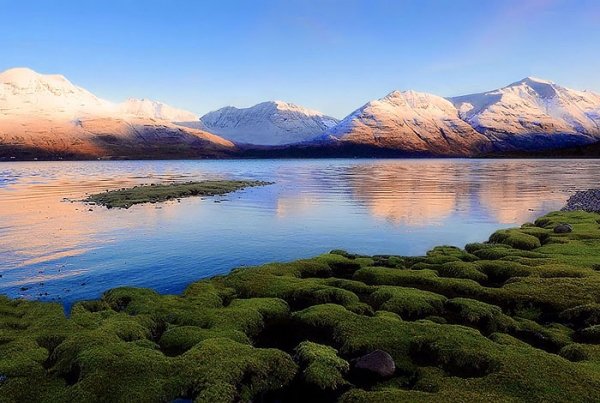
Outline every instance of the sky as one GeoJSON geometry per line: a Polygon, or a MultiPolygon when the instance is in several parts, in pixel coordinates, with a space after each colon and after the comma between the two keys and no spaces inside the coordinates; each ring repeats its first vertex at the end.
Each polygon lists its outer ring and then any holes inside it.
{"type": "Polygon", "coordinates": [[[340,119],[370,100],[379,98],[394,90],[410,89],[448,96],[485,91],[504,86],[528,76],[544,78],[568,87],[600,92],[600,1],[596,0],[343,0],[144,0],[91,0],[87,1],[37,0],[0,0],[0,70],[16,67],[29,67],[41,73],[63,74],[74,83],[109,101],[121,101],[129,97],[154,99],[201,114],[228,105],[246,107],[267,100],[282,100],[319,110],[340,119]]]}

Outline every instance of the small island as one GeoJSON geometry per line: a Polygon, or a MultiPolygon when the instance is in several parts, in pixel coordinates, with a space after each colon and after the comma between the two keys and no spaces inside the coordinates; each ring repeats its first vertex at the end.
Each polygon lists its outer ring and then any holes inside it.
{"type": "Polygon", "coordinates": [[[273,183],[261,181],[223,180],[207,180],[194,182],[161,184],[155,184],[138,186],[116,190],[112,190],[100,193],[89,195],[83,202],[92,203],[110,208],[128,208],[136,204],[151,203],[155,203],[195,196],[209,196],[222,195],[247,188],[267,185],[273,183]]]}

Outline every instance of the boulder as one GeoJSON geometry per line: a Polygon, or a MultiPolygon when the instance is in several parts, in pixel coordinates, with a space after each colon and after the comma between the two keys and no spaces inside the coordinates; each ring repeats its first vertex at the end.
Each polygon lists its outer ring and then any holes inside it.
{"type": "Polygon", "coordinates": [[[355,372],[364,374],[369,377],[384,378],[391,377],[395,372],[396,368],[394,360],[387,352],[380,350],[376,350],[359,358],[355,361],[354,366],[355,372]]]}
{"type": "Polygon", "coordinates": [[[569,224],[566,223],[562,223],[554,227],[554,233],[560,234],[569,233],[573,231],[573,227],[569,224]]]}

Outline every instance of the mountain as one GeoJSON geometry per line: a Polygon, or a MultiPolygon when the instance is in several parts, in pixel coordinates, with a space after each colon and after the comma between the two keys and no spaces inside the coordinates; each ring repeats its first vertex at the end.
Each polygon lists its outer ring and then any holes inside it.
{"type": "Polygon", "coordinates": [[[573,90],[558,85],[550,81],[529,77],[502,88],[487,92],[456,97],[449,99],[459,111],[461,118],[487,137],[500,149],[513,149],[536,150],[547,148],[559,148],[591,143],[600,140],[600,95],[591,92],[573,90]]]}
{"type": "Polygon", "coordinates": [[[474,155],[491,147],[490,141],[460,118],[458,111],[451,102],[438,96],[412,91],[394,91],[383,98],[369,102],[346,117],[337,125],[327,131],[324,138],[325,142],[337,142],[345,147],[350,144],[402,151],[407,153],[458,156],[474,155]]]}
{"type": "Polygon", "coordinates": [[[173,124],[167,119],[195,116],[152,101],[127,101],[122,104],[115,104],[97,97],[85,89],[75,86],[62,75],[43,75],[26,68],[16,68],[0,73],[0,158],[89,158],[112,157],[147,158],[217,156],[226,155],[236,149],[232,143],[210,133],[173,124]]]}
{"type": "Polygon", "coordinates": [[[107,101],[72,83],[62,75],[45,75],[26,68],[16,68],[0,73],[0,158],[185,158],[237,156],[246,157],[459,156],[505,156],[598,155],[600,140],[600,94],[566,88],[547,80],[529,77],[493,91],[450,98],[412,91],[395,91],[380,99],[369,102],[340,121],[319,112],[281,101],[266,102],[247,108],[226,107],[202,116],[152,100],[131,98],[121,103],[107,101]]]}
{"type": "Polygon", "coordinates": [[[139,99],[131,98],[118,105],[121,112],[127,115],[131,115],[141,117],[149,117],[155,119],[164,120],[172,122],[181,122],[198,120],[198,116],[192,112],[172,107],[161,102],[147,99],[139,99]]]}
{"type": "Polygon", "coordinates": [[[61,75],[43,75],[26,68],[14,68],[0,74],[0,119],[4,120],[16,117],[29,117],[33,115],[56,119],[80,117],[85,115],[110,114],[111,103],[101,99],[84,89],[74,85],[61,75]]]}
{"type": "Polygon", "coordinates": [[[248,108],[237,108],[229,106],[206,114],[197,122],[186,122],[181,124],[190,127],[200,128],[230,140],[236,143],[260,145],[278,145],[302,142],[315,138],[331,127],[338,123],[337,119],[325,115],[317,111],[281,101],[270,101],[261,103],[248,108]]]}

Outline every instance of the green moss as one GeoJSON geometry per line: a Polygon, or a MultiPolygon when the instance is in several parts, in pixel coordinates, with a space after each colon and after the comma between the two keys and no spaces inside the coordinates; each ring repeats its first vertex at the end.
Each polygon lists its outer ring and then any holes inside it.
{"type": "Polygon", "coordinates": [[[528,234],[524,231],[520,231],[515,229],[510,229],[506,230],[500,230],[496,232],[490,237],[489,241],[492,243],[499,243],[508,245],[518,249],[529,250],[535,249],[541,247],[540,239],[533,235],[528,234]]]}
{"type": "Polygon", "coordinates": [[[449,262],[436,267],[435,269],[441,277],[459,278],[470,279],[479,282],[485,282],[488,280],[488,276],[484,273],[477,269],[476,265],[472,263],[460,262],[449,262]]]}
{"type": "Polygon", "coordinates": [[[582,329],[577,332],[577,339],[584,342],[589,343],[600,343],[600,325],[595,325],[582,329]]]}
{"type": "Polygon", "coordinates": [[[344,377],[349,370],[349,363],[341,358],[337,356],[337,351],[331,347],[307,341],[304,341],[297,346],[295,350],[296,354],[295,356],[302,369],[302,376],[308,385],[313,385],[323,390],[328,389],[333,390],[337,389],[341,386],[348,384],[344,377]]]}
{"type": "Polygon", "coordinates": [[[560,318],[564,321],[578,328],[596,325],[600,325],[600,304],[596,303],[591,303],[589,304],[581,305],[567,309],[560,313],[560,318]]]}
{"type": "Polygon", "coordinates": [[[429,261],[430,259],[438,257],[450,257],[455,258],[462,261],[469,262],[474,261],[479,259],[475,256],[467,251],[454,246],[438,246],[427,252],[427,256],[428,262],[433,263],[433,261],[429,261]]]}
{"type": "Polygon", "coordinates": [[[570,361],[577,362],[589,359],[589,355],[584,346],[577,344],[573,343],[565,346],[559,351],[559,355],[564,358],[570,361]]]}
{"type": "Polygon", "coordinates": [[[232,181],[221,180],[217,181],[207,181],[167,184],[156,184],[140,186],[136,186],[132,188],[115,190],[90,195],[83,201],[105,206],[108,208],[128,208],[136,204],[163,202],[169,200],[195,196],[206,196],[221,195],[249,187],[262,186],[271,183],[258,181],[232,181]]]}
{"type": "Polygon", "coordinates": [[[446,298],[438,294],[413,288],[383,286],[378,288],[371,296],[372,303],[379,309],[396,313],[405,319],[415,319],[437,314],[442,311],[446,298]]]}
{"type": "Polygon", "coordinates": [[[378,284],[411,287],[433,292],[448,297],[478,295],[484,292],[484,288],[478,283],[469,279],[442,278],[438,276],[436,271],[427,269],[421,270],[404,270],[374,267],[367,267],[356,272],[354,279],[372,285],[378,284]]]}
{"type": "Polygon", "coordinates": [[[486,261],[477,262],[478,269],[485,274],[491,282],[501,284],[514,277],[524,277],[529,275],[529,271],[527,267],[518,263],[507,261],[486,261]]]}
{"type": "Polygon", "coordinates": [[[201,342],[174,360],[177,365],[178,378],[182,379],[181,387],[189,391],[192,396],[197,396],[197,400],[202,402],[217,401],[231,402],[241,400],[250,400],[262,393],[279,389],[292,381],[297,371],[297,366],[289,355],[276,349],[264,349],[256,348],[246,344],[236,342],[228,338],[211,338],[201,342]]]}
{"type": "Polygon", "coordinates": [[[176,326],[163,333],[159,341],[160,348],[168,355],[178,355],[183,353],[202,341],[211,338],[228,338],[241,343],[249,344],[250,342],[246,334],[238,330],[222,329],[205,329],[194,326],[176,326]]]}
{"type": "Polygon", "coordinates": [[[514,320],[510,317],[504,314],[499,307],[475,300],[466,298],[455,298],[447,301],[446,305],[446,309],[453,314],[453,317],[458,323],[479,328],[483,333],[488,334],[495,332],[506,332],[515,326],[514,320]]]}

